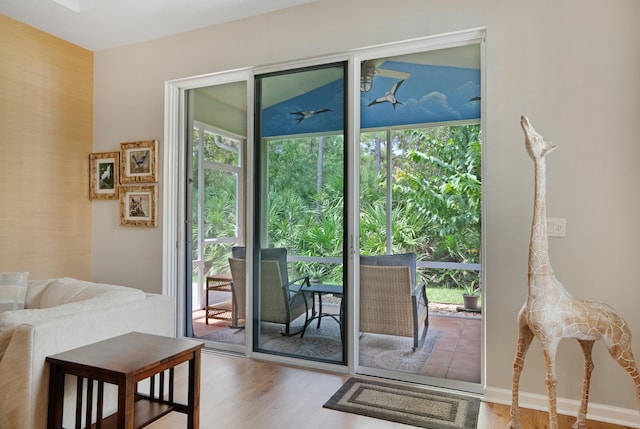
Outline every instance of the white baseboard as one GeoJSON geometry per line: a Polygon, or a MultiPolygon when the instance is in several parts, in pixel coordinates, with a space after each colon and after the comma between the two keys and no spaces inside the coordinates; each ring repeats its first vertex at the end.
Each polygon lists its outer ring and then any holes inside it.
{"type": "MultiPolygon", "coordinates": [[[[623,408],[594,403],[589,403],[587,416],[589,419],[626,426],[634,428],[640,428],[640,416],[637,410],[623,408]]],[[[519,397],[519,403],[520,407],[544,411],[548,411],[548,400],[546,395],[535,394],[524,392],[520,392],[519,397]]],[[[483,400],[487,402],[510,405],[512,396],[511,390],[488,387],[483,391],[483,400]]],[[[576,416],[579,406],[579,401],[562,398],[558,398],[557,403],[558,414],[576,416]]]]}

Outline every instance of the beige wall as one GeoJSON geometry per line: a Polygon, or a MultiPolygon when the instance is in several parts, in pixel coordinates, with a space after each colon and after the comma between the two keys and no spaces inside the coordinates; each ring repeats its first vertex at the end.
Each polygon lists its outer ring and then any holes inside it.
{"type": "MultiPolygon", "coordinates": [[[[509,393],[516,340],[515,318],[526,297],[527,254],[533,199],[533,164],[525,153],[519,115],[527,113],[536,128],[559,146],[548,159],[548,216],[567,218],[568,237],[550,239],[551,259],[558,277],[575,296],[608,303],[620,311],[638,337],[634,351],[640,357],[640,291],[636,261],[640,239],[640,193],[639,144],[636,122],[640,116],[640,51],[637,46],[640,35],[640,1],[562,0],[523,1],[519,0],[395,0],[323,0],[299,7],[145,43],[95,53],[95,151],[117,150],[119,142],[157,138],[163,144],[164,81],[255,65],[261,65],[312,57],[371,45],[486,26],[485,196],[485,252],[483,260],[486,277],[486,382],[490,391],[509,393]]],[[[139,285],[150,291],[161,291],[162,229],[120,229],[115,204],[94,203],[93,241],[93,280],[139,285]]],[[[609,357],[601,344],[594,352],[596,367],[591,399],[595,405],[633,409],[637,406],[630,378],[609,357]]],[[[582,359],[577,343],[565,341],[559,349],[559,397],[579,399],[582,359]]],[[[539,346],[533,344],[522,381],[522,391],[545,395],[543,361],[539,346]]]]}
{"type": "Polygon", "coordinates": [[[91,279],[91,206],[88,196],[88,156],[92,149],[93,95],[93,53],[4,16],[0,16],[0,271],[30,271],[30,279],[64,276],[91,279]]]}

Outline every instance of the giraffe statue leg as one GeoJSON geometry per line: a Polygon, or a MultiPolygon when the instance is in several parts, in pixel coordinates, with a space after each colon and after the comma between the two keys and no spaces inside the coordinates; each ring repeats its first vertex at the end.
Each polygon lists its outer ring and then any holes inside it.
{"type": "Polygon", "coordinates": [[[516,356],[514,360],[513,369],[512,404],[510,411],[511,420],[506,429],[522,429],[520,418],[519,399],[519,386],[520,376],[524,366],[525,356],[534,337],[530,329],[526,324],[522,323],[519,331],[519,335],[516,356]]]}
{"type": "Polygon", "coordinates": [[[571,427],[574,429],[587,429],[586,422],[591,375],[594,367],[592,359],[592,352],[594,341],[582,340],[578,340],[583,352],[585,368],[582,392],[582,398],[580,407],[575,424],[571,427]]]}
{"type": "Polygon", "coordinates": [[[626,332],[626,335],[621,335],[617,343],[607,344],[607,348],[610,354],[617,363],[625,369],[632,378],[635,386],[636,396],[639,402],[640,407],[640,373],[638,370],[631,348],[631,334],[626,332]]]}
{"type": "Polygon", "coordinates": [[[549,407],[549,429],[558,429],[557,406],[557,399],[556,392],[557,380],[555,368],[555,361],[556,353],[560,338],[547,338],[542,341],[546,370],[546,377],[545,382],[547,387],[549,407]]]}

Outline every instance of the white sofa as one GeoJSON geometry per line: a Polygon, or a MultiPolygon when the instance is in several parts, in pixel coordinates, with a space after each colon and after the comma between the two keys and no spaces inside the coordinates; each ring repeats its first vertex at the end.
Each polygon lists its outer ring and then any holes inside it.
{"type": "MultiPolygon", "coordinates": [[[[49,368],[45,361],[47,356],[133,331],[170,336],[174,336],[175,326],[175,306],[173,297],[155,294],[146,294],[141,290],[120,286],[95,283],[68,278],[29,281],[26,294],[25,309],[0,313],[0,428],[44,429],[46,425],[49,377],[49,368]]],[[[75,400],[75,378],[68,376],[65,385],[64,427],[74,427],[75,400]]],[[[105,416],[115,409],[115,389],[105,390],[105,416]]]]}

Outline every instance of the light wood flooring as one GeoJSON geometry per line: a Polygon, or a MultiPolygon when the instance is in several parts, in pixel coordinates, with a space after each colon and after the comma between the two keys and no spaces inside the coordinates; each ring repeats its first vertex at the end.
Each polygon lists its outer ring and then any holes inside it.
{"type": "MultiPolygon", "coordinates": [[[[302,427],[306,429],[323,428],[400,428],[409,426],[326,409],[321,407],[349,377],[344,375],[290,367],[227,354],[205,351],[202,358],[201,395],[201,429],[221,427],[232,428],[272,428],[285,429],[302,427]]],[[[437,315],[432,313],[430,317],[430,328],[443,331],[426,368],[428,375],[477,382],[480,376],[480,335],[481,325],[478,319],[437,315]]],[[[504,429],[509,421],[509,406],[482,402],[478,423],[478,429],[504,429]]],[[[525,429],[548,429],[547,413],[533,410],[521,409],[522,423],[525,429]]],[[[147,427],[154,429],[186,429],[186,418],[179,414],[173,413],[147,427]]],[[[196,333],[204,334],[214,329],[227,329],[228,322],[220,321],[212,325],[205,325],[203,312],[194,314],[194,326],[196,333]]],[[[631,429],[625,426],[589,421],[589,429],[631,429]]],[[[570,429],[575,421],[575,417],[559,416],[560,429],[570,429]]],[[[184,371],[178,371],[178,382],[186,386],[184,371]]]]}
{"type": "MultiPolygon", "coordinates": [[[[291,367],[240,357],[205,351],[202,355],[201,378],[200,429],[219,428],[283,429],[294,428],[314,429],[339,428],[365,428],[369,429],[402,428],[409,426],[323,408],[322,406],[347,379],[347,375],[330,373],[291,367]]],[[[509,421],[509,411],[507,406],[482,402],[477,429],[504,429],[509,421]]],[[[522,422],[525,429],[547,429],[547,413],[522,409],[522,422]]],[[[176,413],[172,413],[146,427],[153,429],[186,429],[186,416],[176,413]]],[[[176,399],[183,400],[186,396],[186,367],[183,363],[176,372],[176,399]]],[[[630,429],[623,426],[591,421],[588,429],[630,429]]],[[[570,429],[575,418],[560,416],[560,429],[570,429]]]]}

